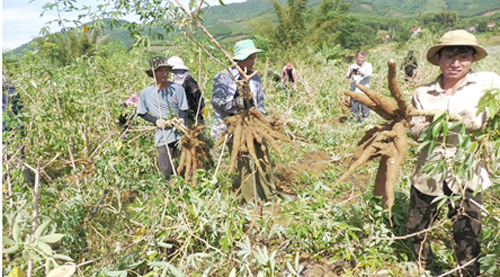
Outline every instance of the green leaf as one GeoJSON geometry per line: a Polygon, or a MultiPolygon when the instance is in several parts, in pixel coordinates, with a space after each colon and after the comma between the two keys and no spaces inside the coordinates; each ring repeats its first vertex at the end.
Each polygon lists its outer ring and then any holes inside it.
{"type": "Polygon", "coordinates": [[[163,242],[160,241],[159,243],[158,241],[158,245],[161,247],[168,248],[166,249],[171,249],[173,246],[173,244],[163,242]]]}
{"type": "Polygon", "coordinates": [[[164,268],[168,266],[169,264],[168,262],[160,261],[154,261],[156,262],[152,262],[150,265],[150,266],[155,267],[164,268]]]}
{"type": "Polygon", "coordinates": [[[30,250],[26,250],[22,252],[27,254],[26,255],[30,258],[33,259],[34,262],[36,263],[42,260],[42,258],[37,254],[33,252],[35,251],[30,250]]]}
{"type": "Polygon", "coordinates": [[[15,265],[14,267],[10,272],[7,277],[25,277],[24,271],[23,270],[18,268],[15,265]]]}
{"type": "Polygon", "coordinates": [[[62,239],[65,235],[66,234],[61,234],[53,233],[39,238],[38,240],[41,241],[48,243],[53,243],[57,242],[62,239]]]}
{"type": "Polygon", "coordinates": [[[48,277],[69,277],[73,275],[76,271],[76,265],[72,264],[73,265],[65,265],[55,268],[51,271],[49,273],[47,276],[48,277]]]}
{"type": "Polygon", "coordinates": [[[66,255],[60,254],[54,254],[53,257],[55,259],[57,259],[69,261],[75,261],[72,258],[66,255]]]}
{"type": "Polygon", "coordinates": [[[51,256],[53,255],[53,251],[51,247],[46,243],[41,241],[37,241],[37,246],[44,252],[48,255],[51,256]]]}
{"type": "Polygon", "coordinates": [[[179,277],[185,277],[185,275],[176,267],[170,264],[168,266],[170,271],[174,276],[179,277]]]}
{"type": "Polygon", "coordinates": [[[8,254],[16,252],[20,247],[17,243],[16,245],[15,245],[11,247],[6,249],[2,249],[2,253],[4,254],[8,254]]]}
{"type": "Polygon", "coordinates": [[[50,223],[50,220],[48,220],[46,221],[38,227],[34,234],[35,239],[38,239],[40,236],[45,230],[50,223]]]}
{"type": "Polygon", "coordinates": [[[13,240],[5,236],[2,236],[2,245],[7,245],[14,244],[17,243],[13,240]]]}
{"type": "Polygon", "coordinates": [[[430,141],[425,141],[421,143],[418,148],[417,151],[420,152],[428,145],[430,144],[430,141]]]}
{"type": "Polygon", "coordinates": [[[20,230],[19,225],[16,220],[13,225],[12,231],[12,235],[15,242],[20,242],[19,238],[20,236],[20,230]]]}
{"type": "Polygon", "coordinates": [[[432,129],[432,135],[434,138],[438,137],[439,134],[441,129],[441,126],[443,122],[439,122],[435,124],[432,129]]]}
{"type": "Polygon", "coordinates": [[[127,276],[127,271],[125,270],[121,270],[119,271],[106,271],[105,274],[112,277],[127,276]],[[124,274],[126,275],[123,275],[124,274]]]}

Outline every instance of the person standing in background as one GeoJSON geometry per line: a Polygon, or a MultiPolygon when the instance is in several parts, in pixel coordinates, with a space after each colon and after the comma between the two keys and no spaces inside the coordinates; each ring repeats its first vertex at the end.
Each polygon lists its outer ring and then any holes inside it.
{"type": "Polygon", "coordinates": [[[172,78],[173,82],[178,84],[182,86],[185,91],[189,109],[188,108],[187,119],[189,125],[193,124],[197,121],[198,125],[205,125],[204,119],[202,114],[205,104],[198,84],[194,78],[190,75],[189,70],[185,65],[184,61],[180,57],[174,56],[167,60],[167,63],[172,66],[172,78]]]}
{"type": "Polygon", "coordinates": [[[287,63],[283,68],[282,70],[281,79],[282,82],[285,87],[291,82],[293,85],[293,89],[296,90],[297,90],[297,76],[296,71],[292,64],[293,63],[287,63]]]}
{"type": "MultiPolygon", "coordinates": [[[[373,69],[372,65],[368,62],[366,62],[367,56],[365,51],[359,50],[356,55],[356,63],[350,64],[346,77],[351,80],[351,85],[350,90],[359,93],[364,93],[359,89],[357,88],[355,84],[358,83],[365,86],[369,88],[370,86],[370,78],[373,73],[373,69]]],[[[359,122],[364,122],[369,116],[369,108],[355,100],[352,98],[350,99],[351,111],[355,119],[359,122]],[[359,117],[359,112],[361,109],[361,117],[359,117]]]]}

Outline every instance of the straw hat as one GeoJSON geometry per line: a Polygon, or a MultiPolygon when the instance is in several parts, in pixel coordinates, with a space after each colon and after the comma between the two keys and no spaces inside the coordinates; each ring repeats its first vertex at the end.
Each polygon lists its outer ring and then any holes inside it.
{"type": "Polygon", "coordinates": [[[488,54],[485,48],[477,44],[475,36],[469,33],[465,30],[454,30],[446,33],[441,37],[437,44],[433,46],[428,50],[427,55],[427,59],[431,64],[438,65],[435,59],[435,55],[443,48],[449,46],[468,46],[473,47],[478,55],[478,60],[485,58],[488,54]]]}
{"type": "Polygon", "coordinates": [[[246,39],[248,40],[242,40],[236,43],[234,47],[234,55],[233,60],[240,61],[246,60],[249,56],[255,53],[262,52],[263,52],[263,50],[257,49],[251,39],[246,39]]]}
{"type": "Polygon", "coordinates": [[[189,70],[185,65],[183,61],[180,57],[176,56],[173,56],[167,60],[167,63],[172,66],[172,70],[189,70]]]}
{"type": "Polygon", "coordinates": [[[166,59],[165,58],[160,56],[155,56],[157,57],[152,58],[150,62],[151,66],[150,68],[146,70],[146,74],[147,72],[148,76],[153,77],[153,68],[155,72],[158,68],[163,67],[167,67],[172,70],[172,66],[168,64],[166,59]]]}

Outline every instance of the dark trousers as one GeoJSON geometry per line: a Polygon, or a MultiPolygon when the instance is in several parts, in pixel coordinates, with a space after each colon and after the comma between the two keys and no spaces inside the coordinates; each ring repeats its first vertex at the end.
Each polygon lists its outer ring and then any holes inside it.
{"type": "MultiPolygon", "coordinates": [[[[481,209],[470,201],[470,198],[482,206],[482,197],[480,192],[473,196],[473,191],[467,189],[463,198],[455,202],[454,207],[448,202],[449,211],[448,216],[453,222],[453,232],[455,244],[454,252],[458,265],[463,265],[474,259],[476,260],[461,271],[462,275],[466,277],[479,276],[479,265],[478,261],[481,250],[481,237],[480,239],[482,220],[481,209]]],[[[406,227],[408,234],[418,232],[427,229],[436,219],[439,213],[437,208],[438,202],[430,203],[436,198],[422,193],[412,186],[410,196],[410,212],[408,221],[406,227]]],[[[434,257],[430,244],[429,233],[427,232],[411,237],[411,243],[416,254],[423,265],[427,267],[433,263],[434,257]]],[[[445,182],[444,187],[444,191],[449,197],[452,193],[445,182]]]]}
{"type": "MultiPolygon", "coordinates": [[[[270,156],[267,146],[265,153],[261,150],[260,144],[254,141],[254,146],[256,151],[256,155],[260,162],[263,171],[259,171],[257,167],[254,167],[257,171],[255,175],[255,179],[257,193],[260,199],[267,201],[271,200],[276,194],[276,188],[272,174],[272,166],[264,161],[264,155],[270,156]]],[[[254,173],[250,158],[246,156],[242,157],[241,156],[237,158],[238,178],[238,184],[241,189],[241,193],[244,199],[248,203],[254,203],[255,196],[254,183],[254,173]]],[[[232,139],[228,144],[230,156],[232,154],[232,139]]],[[[263,142],[266,146],[265,142],[263,142]]]]}
{"type": "Polygon", "coordinates": [[[357,101],[352,98],[350,98],[350,108],[352,113],[355,118],[358,118],[359,111],[361,108],[362,116],[360,120],[363,121],[369,117],[369,113],[370,109],[366,106],[357,101]]]}
{"type": "MultiPolygon", "coordinates": [[[[170,161],[166,145],[162,145],[162,146],[157,147],[158,155],[158,165],[160,172],[164,174],[166,180],[169,181],[172,174],[173,169],[172,168],[172,164],[170,161]]],[[[177,150],[175,146],[176,142],[171,142],[173,143],[168,144],[168,150],[170,153],[170,155],[173,159],[177,154],[177,150]]]]}

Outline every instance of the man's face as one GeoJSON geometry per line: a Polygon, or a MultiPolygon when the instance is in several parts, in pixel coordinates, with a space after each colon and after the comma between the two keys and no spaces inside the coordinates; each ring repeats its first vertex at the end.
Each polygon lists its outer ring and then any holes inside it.
{"type": "Polygon", "coordinates": [[[156,79],[158,83],[163,82],[167,82],[168,80],[169,73],[170,71],[168,67],[160,67],[154,71],[156,79]]]}
{"type": "Polygon", "coordinates": [[[360,54],[362,53],[358,54],[356,57],[357,61],[357,64],[361,66],[366,60],[366,55],[364,54],[360,54]]]}
{"type": "Polygon", "coordinates": [[[253,71],[253,69],[255,62],[257,54],[258,53],[255,53],[251,55],[246,59],[242,61],[239,61],[237,62],[240,67],[245,71],[245,70],[248,72],[253,71]]]}
{"type": "Polygon", "coordinates": [[[469,71],[473,62],[477,60],[478,56],[471,51],[464,53],[458,54],[445,50],[443,50],[440,55],[438,53],[435,57],[436,61],[439,65],[445,80],[453,80],[457,81],[463,78],[469,71]]]}

